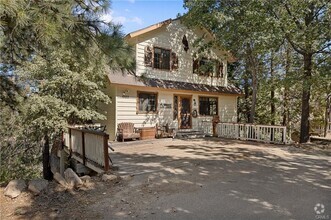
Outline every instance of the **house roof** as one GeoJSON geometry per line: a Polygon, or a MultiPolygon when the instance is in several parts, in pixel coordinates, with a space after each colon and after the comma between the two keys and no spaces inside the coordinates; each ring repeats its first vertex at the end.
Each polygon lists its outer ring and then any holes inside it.
{"type": "MultiPolygon", "coordinates": [[[[125,39],[128,41],[132,40],[132,39],[142,35],[158,29],[163,27],[173,22],[173,21],[180,20],[180,17],[179,17],[175,19],[168,19],[155,24],[151,25],[147,27],[130,33],[125,36],[125,39]]],[[[231,63],[236,61],[236,59],[230,51],[222,50],[227,56],[227,57],[228,62],[232,62],[231,63]]],[[[203,27],[200,28],[212,39],[215,39],[215,37],[210,31],[203,27]]]]}
{"type": "Polygon", "coordinates": [[[142,87],[152,87],[161,89],[184,90],[197,92],[212,93],[223,94],[238,95],[238,96],[242,95],[242,91],[234,86],[230,85],[226,87],[222,86],[216,86],[186,82],[181,82],[177,81],[165,80],[152,78],[138,77],[133,75],[127,74],[115,73],[111,73],[107,75],[109,79],[112,84],[125,85],[135,86],[142,87]]]}
{"type": "Polygon", "coordinates": [[[144,34],[157,29],[169,24],[173,21],[176,20],[180,19],[178,18],[176,19],[168,19],[155,24],[149,26],[145,28],[141,29],[138,30],[130,33],[126,35],[127,40],[128,39],[133,38],[140,35],[144,34]]]}

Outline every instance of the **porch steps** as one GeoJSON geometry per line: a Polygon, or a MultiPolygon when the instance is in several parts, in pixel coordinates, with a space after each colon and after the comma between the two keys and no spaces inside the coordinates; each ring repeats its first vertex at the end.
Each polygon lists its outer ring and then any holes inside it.
{"type": "Polygon", "coordinates": [[[206,134],[204,132],[196,130],[180,130],[182,131],[177,131],[175,137],[176,138],[182,139],[195,138],[201,138],[206,137],[206,134]]]}

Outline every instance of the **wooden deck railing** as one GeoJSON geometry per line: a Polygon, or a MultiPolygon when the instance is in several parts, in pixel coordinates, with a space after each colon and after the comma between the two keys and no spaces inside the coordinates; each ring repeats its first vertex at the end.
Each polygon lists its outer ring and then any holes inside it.
{"type": "Polygon", "coordinates": [[[261,142],[271,143],[284,144],[286,143],[286,126],[280,126],[258,125],[248,124],[232,123],[217,123],[217,136],[220,137],[230,138],[244,140],[251,140],[261,142]]]}
{"type": "Polygon", "coordinates": [[[102,132],[91,130],[75,127],[68,127],[68,132],[64,134],[64,143],[67,148],[74,154],[78,155],[82,159],[82,163],[87,166],[91,168],[90,166],[96,167],[95,165],[101,166],[105,172],[109,170],[108,140],[110,135],[102,132]]]}

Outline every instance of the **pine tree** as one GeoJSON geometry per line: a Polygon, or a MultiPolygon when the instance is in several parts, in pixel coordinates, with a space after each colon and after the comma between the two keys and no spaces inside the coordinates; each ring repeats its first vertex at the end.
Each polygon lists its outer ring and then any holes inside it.
{"type": "MultiPolygon", "coordinates": [[[[289,110],[291,96],[297,100],[297,92],[300,87],[302,92],[301,99],[300,128],[300,142],[307,142],[309,137],[310,98],[315,82],[322,78],[320,74],[315,74],[318,70],[318,60],[328,58],[331,53],[331,21],[330,17],[331,5],[330,1],[325,0],[269,1],[256,0],[250,1],[229,0],[219,1],[213,0],[205,1],[192,0],[184,2],[189,11],[184,17],[188,25],[204,26],[215,35],[216,43],[233,52],[241,65],[243,82],[242,87],[245,92],[244,108],[238,109],[245,109],[246,117],[250,123],[255,119],[260,120],[259,115],[265,115],[257,105],[264,102],[258,99],[265,97],[260,89],[268,88],[266,76],[264,72],[270,63],[265,61],[265,57],[272,51],[277,54],[279,49],[285,45],[293,51],[285,56],[288,62],[281,67],[281,71],[286,73],[278,84],[278,88],[270,88],[271,101],[275,98],[277,89],[285,89],[284,113],[283,122],[287,125],[289,120],[296,121],[298,116],[296,110],[289,110]],[[289,66],[295,70],[295,74],[290,73],[289,66]],[[298,86],[295,90],[287,85],[298,86]],[[250,114],[247,110],[250,105],[250,114]],[[255,116],[256,106],[258,112],[255,116]]],[[[273,116],[277,103],[270,103],[270,111],[273,116]]],[[[274,74],[274,69],[277,65],[273,64],[268,72],[274,74]]],[[[326,90],[322,91],[324,95],[326,90]]],[[[265,122],[269,120],[261,120],[265,122]]]]}
{"type": "Polygon", "coordinates": [[[43,144],[43,156],[44,178],[50,179],[51,175],[49,167],[49,147],[56,136],[69,124],[74,124],[101,119],[105,117],[98,109],[98,103],[109,103],[109,97],[102,91],[107,80],[106,76],[111,69],[123,70],[132,68],[134,64],[131,47],[127,45],[123,39],[123,35],[118,26],[100,21],[100,16],[109,9],[109,0],[97,0],[39,1],[1,0],[0,5],[0,17],[1,77],[7,81],[1,81],[2,88],[0,100],[2,105],[10,105],[15,107],[19,93],[25,95],[24,101],[16,106],[16,113],[22,115],[22,126],[30,131],[38,142],[43,144]],[[11,86],[6,86],[9,82],[11,86]]]}

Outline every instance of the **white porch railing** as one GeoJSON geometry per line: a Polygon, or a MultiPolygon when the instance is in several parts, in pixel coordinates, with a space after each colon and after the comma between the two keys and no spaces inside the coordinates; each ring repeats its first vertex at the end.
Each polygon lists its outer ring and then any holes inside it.
{"type": "Polygon", "coordinates": [[[213,125],[211,120],[202,120],[199,122],[199,126],[198,126],[200,131],[207,135],[213,135],[213,125]]]}
{"type": "Polygon", "coordinates": [[[217,136],[220,137],[230,138],[244,140],[251,140],[261,142],[271,143],[284,144],[286,143],[286,126],[280,126],[258,125],[248,124],[232,123],[217,123],[217,136]]]}

